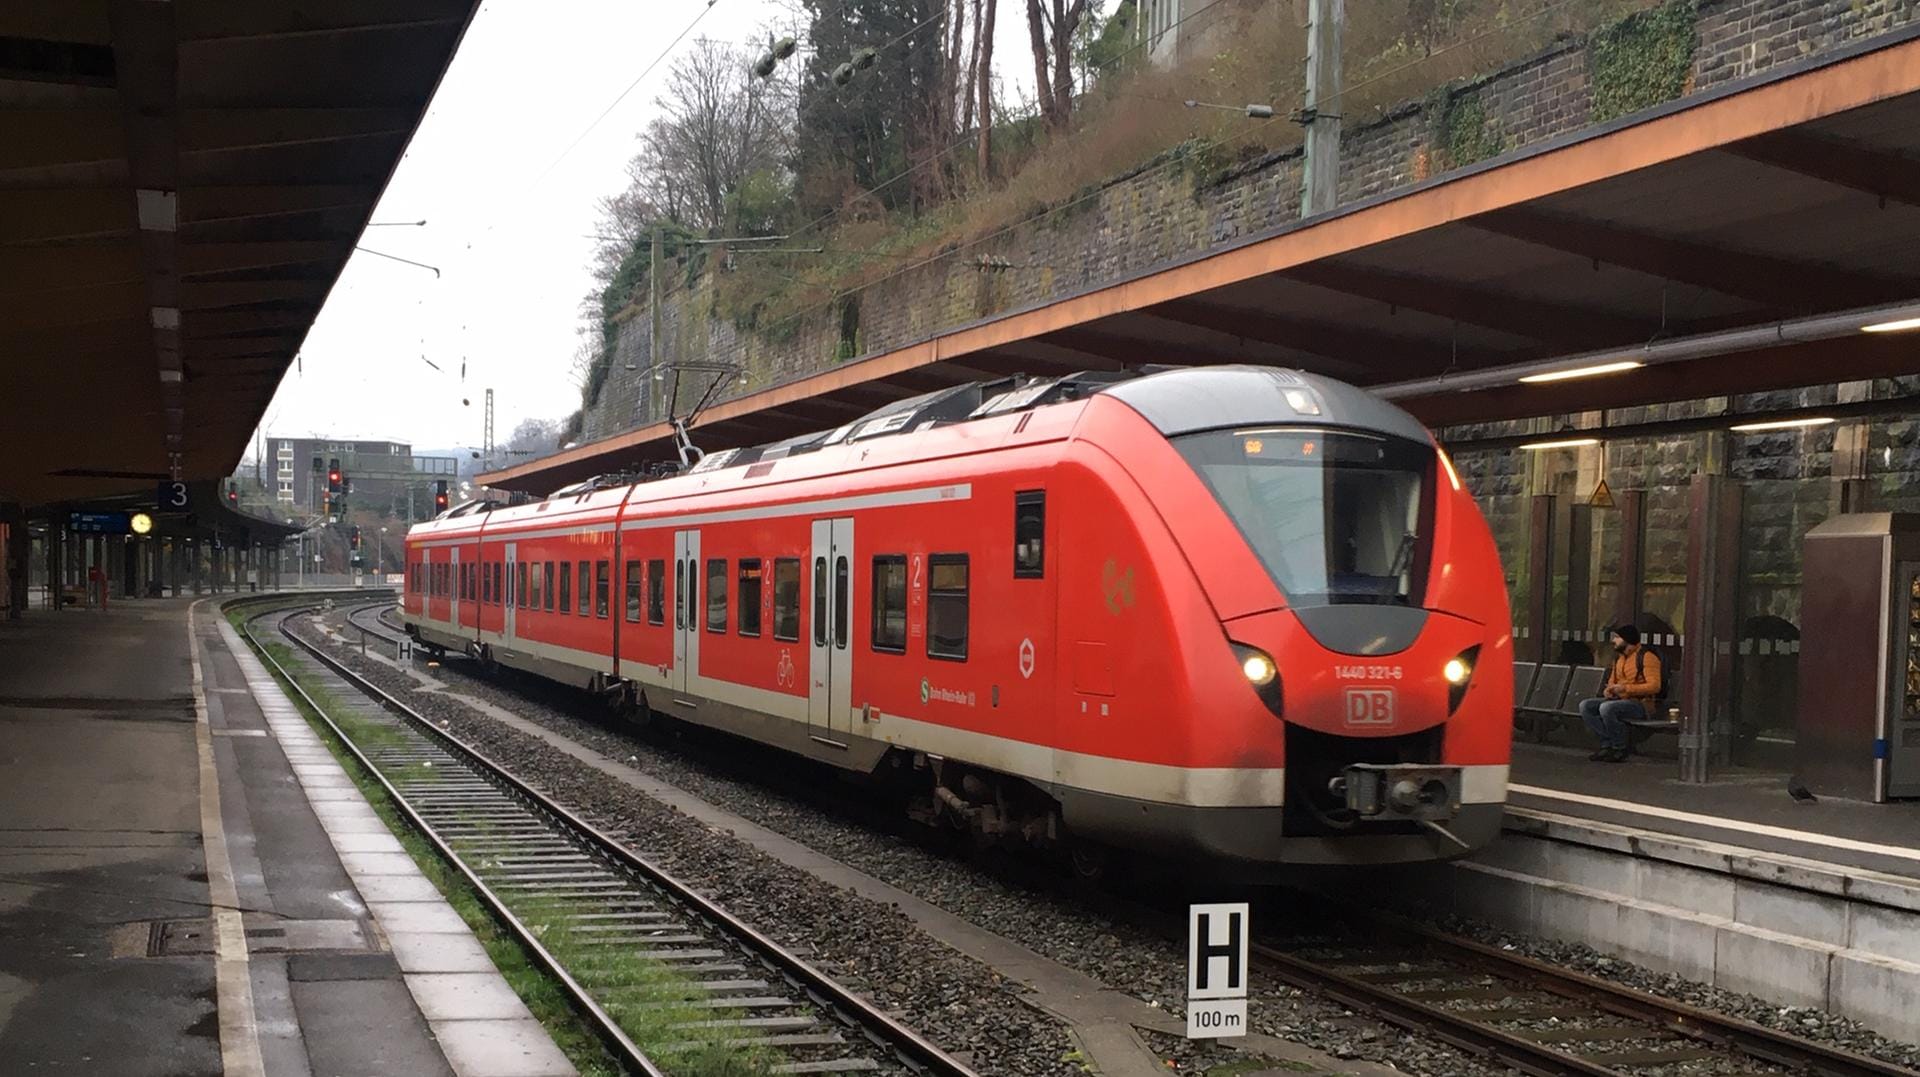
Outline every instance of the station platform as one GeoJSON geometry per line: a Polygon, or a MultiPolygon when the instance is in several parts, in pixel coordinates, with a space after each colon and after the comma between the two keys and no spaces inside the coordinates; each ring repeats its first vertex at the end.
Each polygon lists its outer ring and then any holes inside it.
{"type": "Polygon", "coordinates": [[[1654,743],[1649,754],[1638,754],[1619,764],[1589,762],[1590,746],[1569,747],[1516,742],[1510,775],[1509,806],[1814,860],[1860,870],[1920,880],[1920,799],[1877,804],[1822,795],[1810,802],[1797,801],[1788,792],[1788,772],[1736,767],[1716,769],[1705,784],[1679,781],[1677,760],[1654,743]]]}
{"type": "Polygon", "coordinates": [[[494,967],[478,940],[426,879],[209,599],[127,601],[104,611],[32,611],[20,621],[0,621],[0,941],[0,1072],[141,1075],[456,1075],[460,1077],[548,1077],[575,1072],[494,967]]]}

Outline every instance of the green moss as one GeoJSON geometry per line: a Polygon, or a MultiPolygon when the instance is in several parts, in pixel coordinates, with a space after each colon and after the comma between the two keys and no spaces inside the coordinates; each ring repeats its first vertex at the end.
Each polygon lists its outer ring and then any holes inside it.
{"type": "Polygon", "coordinates": [[[1221,144],[1210,139],[1194,138],[1174,150],[1177,162],[1173,170],[1192,179],[1192,193],[1197,200],[1206,190],[1217,184],[1227,171],[1237,164],[1236,158],[1221,144]]]}
{"type": "Polygon", "coordinates": [[[1423,108],[1428,126],[1430,143],[1438,150],[1448,168],[1464,167],[1495,156],[1507,149],[1504,137],[1492,127],[1482,101],[1451,86],[1442,86],[1427,94],[1423,108]]]}
{"type": "Polygon", "coordinates": [[[1697,0],[1673,0],[1627,17],[1594,33],[1588,41],[1588,65],[1592,88],[1592,120],[1603,122],[1675,99],[1684,92],[1696,42],[1697,0]]]}

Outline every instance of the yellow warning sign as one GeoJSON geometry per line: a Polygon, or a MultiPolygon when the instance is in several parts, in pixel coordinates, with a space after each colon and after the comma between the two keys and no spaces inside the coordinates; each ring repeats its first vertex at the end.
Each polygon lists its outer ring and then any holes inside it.
{"type": "Polygon", "coordinates": [[[1606,480],[1600,479],[1590,498],[1589,504],[1594,507],[1611,508],[1615,506],[1614,499],[1606,480]]]}

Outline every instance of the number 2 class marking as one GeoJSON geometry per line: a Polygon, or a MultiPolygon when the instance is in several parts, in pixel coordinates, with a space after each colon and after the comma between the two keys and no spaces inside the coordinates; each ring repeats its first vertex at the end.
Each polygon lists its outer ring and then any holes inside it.
{"type": "Polygon", "coordinates": [[[913,587],[918,590],[921,586],[923,577],[922,567],[922,557],[919,555],[914,555],[913,560],[913,587]]]}

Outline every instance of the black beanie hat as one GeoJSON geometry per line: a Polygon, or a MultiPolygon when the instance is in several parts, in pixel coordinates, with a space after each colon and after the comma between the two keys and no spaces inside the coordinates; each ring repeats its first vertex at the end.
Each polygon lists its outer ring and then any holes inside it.
{"type": "Polygon", "coordinates": [[[1637,645],[1640,641],[1640,631],[1631,623],[1619,625],[1613,629],[1613,633],[1617,635],[1626,643],[1630,645],[1637,645]]]}

